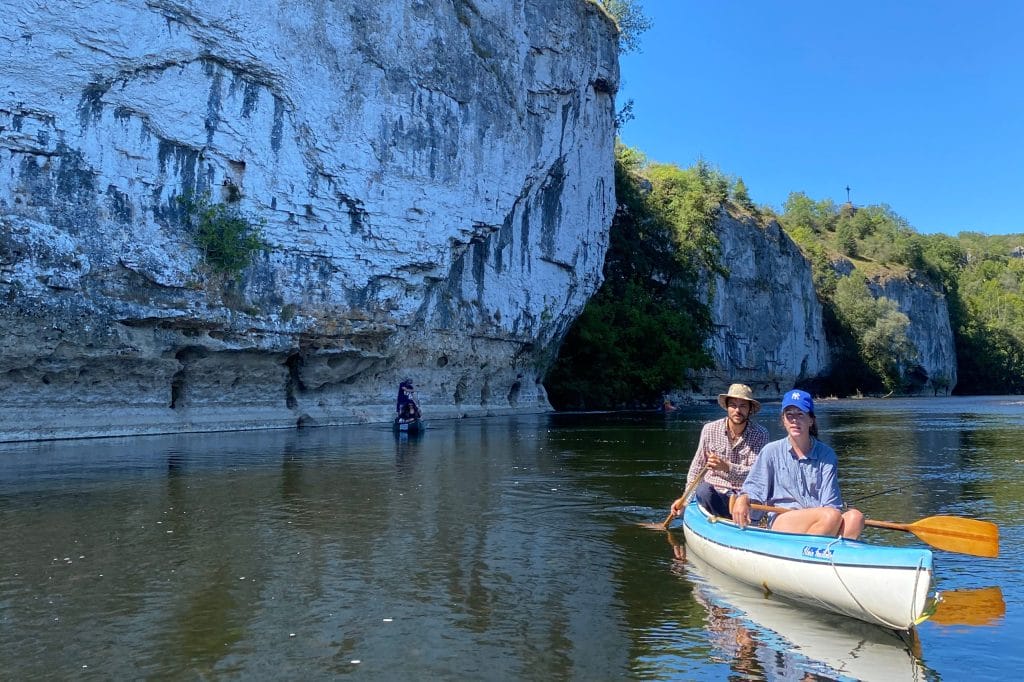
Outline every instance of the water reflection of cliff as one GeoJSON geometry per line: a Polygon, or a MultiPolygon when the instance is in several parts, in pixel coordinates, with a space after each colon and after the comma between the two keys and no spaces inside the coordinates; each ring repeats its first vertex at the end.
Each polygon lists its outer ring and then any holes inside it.
{"type": "Polygon", "coordinates": [[[747,678],[774,680],[849,679],[890,682],[927,679],[926,669],[919,658],[919,642],[914,635],[902,635],[844,617],[794,606],[781,601],[767,598],[759,591],[737,582],[690,554],[677,564],[694,587],[694,597],[707,611],[706,627],[717,656],[724,657],[737,675],[747,678]]]}

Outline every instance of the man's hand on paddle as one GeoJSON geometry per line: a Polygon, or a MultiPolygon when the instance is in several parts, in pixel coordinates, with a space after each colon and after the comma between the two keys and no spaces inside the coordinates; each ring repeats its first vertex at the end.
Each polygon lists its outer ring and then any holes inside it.
{"type": "Polygon", "coordinates": [[[685,504],[686,499],[682,496],[675,500],[672,504],[670,509],[673,516],[677,517],[682,515],[685,504]]]}

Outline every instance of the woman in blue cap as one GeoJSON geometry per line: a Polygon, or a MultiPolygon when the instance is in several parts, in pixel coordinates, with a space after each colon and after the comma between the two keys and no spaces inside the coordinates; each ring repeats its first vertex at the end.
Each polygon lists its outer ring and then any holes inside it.
{"type": "Polygon", "coordinates": [[[807,392],[795,388],[784,395],[782,403],[782,424],[787,433],[787,437],[767,444],[754,463],[732,507],[732,519],[743,528],[751,522],[749,501],[792,509],[771,518],[771,528],[778,531],[843,537],[857,539],[864,528],[864,515],[857,509],[842,510],[843,504],[838,482],[838,463],[835,451],[819,440],[813,400],[807,392]]]}

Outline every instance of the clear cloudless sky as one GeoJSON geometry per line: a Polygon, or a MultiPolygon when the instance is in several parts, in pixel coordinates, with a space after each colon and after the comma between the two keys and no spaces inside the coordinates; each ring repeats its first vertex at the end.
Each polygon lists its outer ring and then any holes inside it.
{"type": "Polygon", "coordinates": [[[618,108],[633,99],[634,118],[619,131],[622,142],[643,152],[650,160],[688,167],[701,157],[728,175],[742,177],[754,202],[780,208],[791,191],[802,191],[815,200],[845,202],[847,185],[854,205],[887,204],[921,233],[976,231],[989,234],[1024,233],[1024,0],[706,0],[638,0],[653,26],[640,36],[641,52],[622,55],[618,108]]]}

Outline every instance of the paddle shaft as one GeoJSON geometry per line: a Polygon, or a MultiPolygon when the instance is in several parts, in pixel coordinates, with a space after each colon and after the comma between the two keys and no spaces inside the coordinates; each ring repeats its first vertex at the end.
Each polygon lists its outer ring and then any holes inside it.
{"type": "MultiPolygon", "coordinates": [[[[696,488],[703,479],[710,467],[707,463],[699,471],[697,475],[687,488],[685,489],[682,497],[683,501],[682,505],[684,508],[686,504],[696,488]]],[[[675,511],[671,511],[661,526],[666,529],[668,528],[675,516],[675,511]]]]}
{"type": "MultiPolygon", "coordinates": [[[[873,527],[910,532],[924,542],[939,549],[976,556],[993,558],[998,556],[998,527],[990,522],[951,516],[934,516],[925,518],[910,524],[865,519],[865,525],[873,527]]],[[[750,502],[750,507],[757,510],[782,513],[794,510],[786,508],[750,502]]]]}

